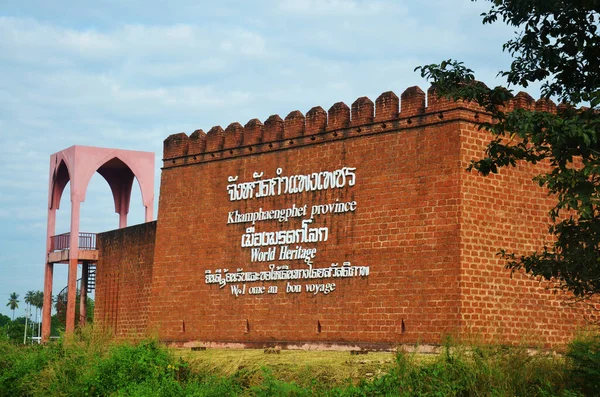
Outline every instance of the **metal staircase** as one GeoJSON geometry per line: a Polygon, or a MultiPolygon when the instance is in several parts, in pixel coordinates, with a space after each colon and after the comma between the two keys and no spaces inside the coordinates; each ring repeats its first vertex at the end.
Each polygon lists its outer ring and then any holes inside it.
{"type": "Polygon", "coordinates": [[[94,264],[89,264],[88,267],[88,275],[87,292],[89,293],[95,290],[96,280],[96,265],[94,264]]]}
{"type": "MultiPolygon", "coordinates": [[[[95,290],[96,280],[96,264],[89,264],[88,271],[88,279],[87,292],[88,294],[95,290]]],[[[56,299],[64,299],[66,303],[66,299],[68,288],[68,286],[62,289],[59,293],[56,299]]],[[[79,278],[76,285],[77,287],[76,292],[78,296],[80,293],[81,278],[79,278]]]]}

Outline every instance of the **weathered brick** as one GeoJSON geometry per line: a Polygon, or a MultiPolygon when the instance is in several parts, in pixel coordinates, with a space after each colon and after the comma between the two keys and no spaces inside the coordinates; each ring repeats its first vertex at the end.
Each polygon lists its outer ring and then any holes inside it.
{"type": "MultiPolygon", "coordinates": [[[[126,229],[101,236],[103,273],[99,272],[96,314],[122,334],[150,330],[167,341],[266,344],[281,341],[303,345],[349,343],[392,347],[399,343],[440,343],[442,335],[477,336],[490,340],[555,345],[564,344],[584,322],[578,307],[564,305],[562,296],[520,273],[511,274],[496,254],[501,247],[523,254],[539,249],[547,240],[548,216],[553,201],[532,179],[546,164],[505,169],[498,174],[485,177],[464,171],[470,160],[482,156],[490,135],[478,128],[479,110],[466,105],[438,99],[430,92],[430,106],[425,109],[425,93],[415,86],[402,93],[400,119],[398,98],[392,91],[381,95],[374,105],[367,99],[358,99],[352,106],[352,122],[347,105],[335,104],[328,114],[318,106],[307,113],[291,112],[284,121],[273,115],[264,124],[254,119],[244,127],[242,142],[227,139],[241,131],[239,125],[224,132],[219,126],[206,135],[206,153],[217,152],[225,146],[250,145],[284,139],[279,145],[253,147],[236,156],[235,152],[203,157],[188,163],[166,164],[161,177],[161,189],[155,243],[150,230],[126,229]],[[312,206],[348,202],[357,202],[355,212],[314,214],[310,228],[327,227],[328,241],[296,244],[317,249],[311,268],[327,268],[347,261],[358,266],[369,266],[370,276],[246,282],[246,294],[236,297],[231,292],[231,285],[206,284],[206,270],[265,272],[272,265],[308,270],[309,265],[301,259],[251,261],[251,249],[241,246],[242,237],[251,226],[258,232],[302,229],[302,220],[309,220],[312,206]],[[314,173],[338,170],[355,167],[355,185],[336,188],[231,200],[228,191],[236,183],[247,183],[258,191],[283,181],[261,184],[261,180],[299,175],[305,187],[314,173]],[[306,206],[309,214],[295,218],[228,224],[231,211],[243,213],[289,208],[306,206]],[[306,284],[335,283],[335,290],[327,294],[306,293],[306,284]],[[249,295],[248,288],[276,286],[278,293],[249,295]],[[286,293],[287,284],[301,285],[301,292],[286,293]],[[336,133],[320,134],[328,129],[336,133]],[[141,307],[139,318],[133,315],[141,307]]],[[[165,155],[184,156],[184,136],[173,136],[165,146],[165,155]]],[[[522,93],[513,100],[515,106],[534,108],[537,103],[522,93]]],[[[548,103],[538,102],[539,109],[551,109],[548,103]]]]}

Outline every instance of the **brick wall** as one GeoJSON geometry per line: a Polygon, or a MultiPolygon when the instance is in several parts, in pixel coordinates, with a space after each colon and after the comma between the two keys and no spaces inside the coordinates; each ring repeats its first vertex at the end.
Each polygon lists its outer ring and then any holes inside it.
{"type": "MultiPolygon", "coordinates": [[[[363,96],[349,106],[339,102],[326,111],[317,106],[305,114],[294,110],[287,117],[271,116],[263,123],[257,120],[192,133],[171,135],[165,141],[151,293],[147,290],[149,273],[144,273],[144,281],[114,281],[117,268],[107,267],[103,289],[121,297],[125,288],[131,295],[126,303],[109,305],[109,294],[103,291],[104,306],[97,304],[97,311],[121,331],[150,329],[166,341],[198,343],[237,343],[248,346],[273,344],[391,346],[398,343],[439,343],[444,335],[472,336],[494,340],[558,345],[568,340],[583,322],[582,313],[565,304],[564,296],[555,295],[543,285],[521,274],[511,275],[496,254],[501,247],[525,253],[538,249],[547,237],[547,212],[553,201],[531,179],[537,170],[527,166],[502,171],[499,175],[484,177],[464,171],[471,159],[479,157],[489,137],[477,126],[489,116],[471,104],[450,102],[412,86],[399,97],[387,91],[374,102],[363,96]],[[310,220],[309,228],[327,229],[327,240],[287,244],[270,241],[258,251],[275,250],[275,259],[253,261],[251,243],[244,236],[252,233],[303,230],[303,221],[310,220]],[[275,185],[290,177],[337,170],[350,173],[343,187],[280,194],[275,185]],[[274,219],[235,223],[235,215],[306,206],[308,213],[281,222],[274,219]],[[299,259],[278,260],[283,246],[317,249],[311,264],[299,259]],[[132,313],[137,294],[147,303],[148,320],[137,323],[119,322],[125,313],[132,313]],[[356,202],[344,213],[310,214],[315,206],[356,202]],[[332,277],[345,262],[369,273],[350,277],[332,277]],[[229,193],[232,187],[246,186],[255,196],[239,200],[229,193]],[[249,279],[253,275],[294,274],[291,280],[249,279]],[[333,291],[313,293],[307,290],[314,284],[333,291]],[[321,269],[317,278],[302,278],[311,269],[321,269]]],[[[127,252],[135,252],[135,236],[124,235],[127,252]]],[[[536,106],[521,93],[515,101],[514,106],[536,106]]],[[[150,238],[143,237],[142,244],[150,246],[150,238]]],[[[118,250],[106,257],[116,258],[118,250]]]]}
{"type": "Polygon", "coordinates": [[[156,221],[97,234],[97,244],[99,255],[97,267],[96,286],[95,323],[111,328],[119,336],[130,336],[143,334],[147,332],[148,309],[151,288],[155,241],[156,221]]]}
{"type": "MultiPolygon", "coordinates": [[[[497,255],[501,248],[520,254],[528,254],[550,244],[548,231],[549,221],[548,212],[556,202],[555,198],[548,196],[547,191],[531,180],[544,165],[535,168],[524,164],[518,164],[517,168],[501,169],[499,174],[483,177],[473,173],[464,173],[461,179],[461,199],[463,204],[461,214],[461,319],[464,325],[463,332],[502,342],[520,341],[528,344],[552,346],[568,342],[577,326],[585,325],[580,308],[564,293],[553,292],[552,285],[529,277],[521,272],[510,273],[505,267],[505,262],[497,255]]],[[[462,167],[466,168],[471,159],[481,157],[489,138],[474,125],[465,125],[461,133],[461,153],[462,167]]]]}

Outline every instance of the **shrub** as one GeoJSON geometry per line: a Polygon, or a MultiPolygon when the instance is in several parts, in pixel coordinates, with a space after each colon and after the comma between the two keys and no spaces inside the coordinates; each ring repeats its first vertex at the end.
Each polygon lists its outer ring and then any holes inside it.
{"type": "Polygon", "coordinates": [[[313,392],[311,390],[305,389],[299,386],[294,382],[285,382],[274,378],[268,369],[263,369],[263,379],[260,385],[251,387],[252,395],[259,397],[288,397],[286,396],[295,397],[302,397],[304,396],[309,397],[313,396],[313,392]]]}
{"type": "Polygon", "coordinates": [[[596,333],[583,334],[578,337],[569,345],[566,356],[569,361],[569,370],[571,386],[589,396],[596,396],[600,395],[600,335],[596,333]]]}
{"type": "Polygon", "coordinates": [[[32,380],[47,364],[52,358],[52,352],[39,345],[30,346],[16,345],[5,337],[0,337],[0,397],[9,396],[27,396],[31,395],[31,384],[32,380]]]}
{"type": "Polygon", "coordinates": [[[94,363],[94,367],[90,369],[87,378],[83,382],[83,388],[88,395],[104,396],[122,390],[129,390],[131,384],[141,387],[147,385],[155,389],[159,386],[170,389],[172,383],[176,383],[174,374],[177,368],[176,364],[166,348],[159,346],[156,341],[146,341],[137,345],[121,344],[112,346],[105,358],[94,363]]]}
{"type": "Polygon", "coordinates": [[[96,330],[92,327],[85,327],[73,335],[42,347],[46,351],[50,352],[51,359],[44,368],[34,375],[34,379],[31,383],[31,394],[43,396],[95,396],[118,395],[148,395],[148,391],[152,389],[152,395],[176,396],[181,394],[182,384],[188,376],[187,364],[181,362],[177,362],[169,350],[154,340],[143,341],[139,343],[117,342],[108,334],[96,330]]]}
{"type": "Polygon", "coordinates": [[[108,335],[86,328],[75,335],[44,346],[16,346],[0,336],[0,397],[11,396],[232,396],[242,395],[263,396],[422,396],[549,396],[575,397],[585,395],[600,395],[600,335],[588,335],[572,341],[565,358],[528,350],[524,347],[509,347],[497,345],[476,345],[466,346],[447,343],[439,355],[424,357],[420,355],[398,352],[394,366],[386,366],[388,373],[353,384],[350,379],[346,385],[333,388],[324,370],[314,371],[298,365],[301,376],[276,376],[268,369],[241,369],[229,376],[219,376],[209,371],[195,371],[181,358],[175,359],[172,351],[152,339],[136,343],[115,341],[108,335]]]}
{"type": "Polygon", "coordinates": [[[357,387],[351,386],[344,390],[337,390],[339,396],[385,396],[389,395],[406,396],[546,396],[567,395],[564,385],[564,363],[557,358],[539,353],[531,354],[525,347],[505,347],[497,345],[465,346],[453,346],[449,344],[443,347],[442,354],[427,361],[419,360],[416,355],[400,352],[397,356],[397,364],[388,374],[369,382],[363,381],[357,387]]]}

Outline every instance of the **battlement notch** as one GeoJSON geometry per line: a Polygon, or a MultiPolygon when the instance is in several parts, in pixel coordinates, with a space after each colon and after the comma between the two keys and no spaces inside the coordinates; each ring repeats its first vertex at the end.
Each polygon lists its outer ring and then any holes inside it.
{"type": "MultiPolygon", "coordinates": [[[[474,103],[455,101],[437,95],[435,87],[431,86],[426,93],[416,85],[406,89],[399,98],[393,91],[383,92],[374,102],[367,97],[361,97],[355,100],[350,107],[343,102],[336,102],[327,112],[320,106],[313,107],[305,115],[297,110],[291,112],[283,119],[278,115],[272,115],[263,123],[257,119],[252,119],[243,126],[236,122],[232,123],[224,130],[219,126],[212,127],[206,134],[201,130],[195,130],[189,137],[184,133],[170,135],[164,142],[164,159],[174,159],[189,156],[195,156],[211,153],[211,158],[223,158],[221,151],[227,151],[229,155],[243,155],[264,151],[262,144],[268,144],[267,150],[276,150],[284,147],[299,144],[315,144],[315,135],[330,136],[325,134],[333,132],[332,137],[348,137],[366,130],[370,134],[388,131],[387,122],[394,122],[395,128],[412,128],[416,126],[456,119],[473,118],[474,123],[485,110],[474,103]],[[336,130],[348,130],[351,134],[337,135],[336,130]],[[233,149],[248,147],[248,150],[238,151],[233,149]],[[456,110],[450,117],[446,117],[447,113],[456,110]],[[273,142],[282,142],[274,147],[273,142]],[[310,136],[309,140],[302,139],[310,136]]],[[[519,108],[551,112],[557,112],[557,106],[551,100],[542,98],[536,101],[526,93],[520,92],[506,104],[506,111],[519,108]]]]}

